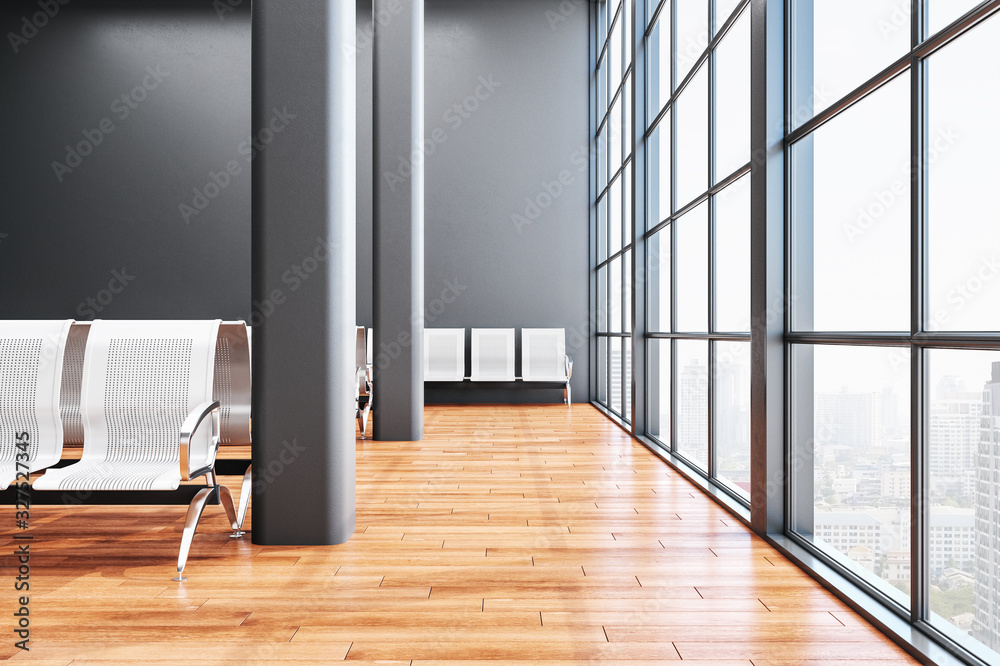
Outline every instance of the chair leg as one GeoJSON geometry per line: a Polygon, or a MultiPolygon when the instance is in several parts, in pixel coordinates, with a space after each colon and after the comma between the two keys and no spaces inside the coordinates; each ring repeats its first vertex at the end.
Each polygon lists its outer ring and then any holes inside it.
{"type": "Polygon", "coordinates": [[[369,418],[371,406],[370,400],[366,404],[361,417],[361,427],[362,439],[364,439],[366,435],[367,425],[369,418]]]}
{"type": "Polygon", "coordinates": [[[241,531],[243,522],[244,522],[247,509],[251,498],[252,478],[252,465],[247,468],[242,482],[241,491],[237,516],[237,524],[236,528],[241,531]]]}
{"type": "Polygon", "coordinates": [[[243,537],[244,533],[240,528],[234,503],[231,491],[227,486],[219,486],[220,496],[220,501],[224,508],[227,516],[232,526],[233,532],[229,537],[233,538],[243,537]]]}
{"type": "Polygon", "coordinates": [[[214,486],[200,489],[189,506],[184,527],[177,564],[177,576],[172,581],[183,582],[187,580],[182,574],[186,564],[192,540],[205,505],[215,489],[214,486]]]}
{"type": "Polygon", "coordinates": [[[564,400],[567,405],[571,405],[571,386],[569,382],[567,382],[564,391],[564,400]]]}

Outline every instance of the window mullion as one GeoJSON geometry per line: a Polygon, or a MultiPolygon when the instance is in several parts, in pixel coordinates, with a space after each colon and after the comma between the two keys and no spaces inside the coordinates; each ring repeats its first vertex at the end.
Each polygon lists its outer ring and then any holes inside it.
{"type": "MultiPolygon", "coordinates": [[[[927,110],[928,106],[926,63],[914,54],[927,33],[927,9],[925,0],[911,0],[911,51],[910,74],[911,204],[910,208],[911,262],[911,339],[926,331],[928,307],[927,276],[928,257],[926,245],[927,233],[927,110]]],[[[922,348],[911,344],[911,480],[911,622],[930,620],[930,530],[929,521],[930,515],[929,430],[929,423],[926,408],[928,403],[927,352],[922,348]]]]}

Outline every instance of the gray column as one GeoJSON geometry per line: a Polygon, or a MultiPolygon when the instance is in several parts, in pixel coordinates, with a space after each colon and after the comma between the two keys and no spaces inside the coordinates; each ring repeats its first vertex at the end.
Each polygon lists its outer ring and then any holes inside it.
{"type": "MultiPolygon", "coordinates": [[[[787,420],[791,444],[788,450],[788,512],[785,525],[803,536],[813,535],[815,498],[814,483],[814,453],[816,426],[813,399],[795,399],[795,396],[808,395],[794,389],[797,384],[803,387],[813,387],[815,351],[812,345],[797,345],[792,359],[791,418],[787,420]]],[[[789,275],[794,291],[791,301],[793,308],[791,330],[812,331],[814,326],[814,259],[816,252],[814,237],[814,135],[810,135],[794,144],[794,168],[795,186],[787,204],[791,222],[795,223],[795,231],[788,240],[795,258],[791,263],[789,275]]],[[[791,52],[793,81],[789,89],[792,109],[788,121],[789,129],[811,118],[815,112],[814,56],[814,15],[812,3],[799,3],[790,17],[791,31],[796,38],[786,46],[791,52]]]]}
{"type": "Polygon", "coordinates": [[[355,63],[352,55],[355,36],[355,4],[337,0],[256,0],[253,4],[253,223],[253,483],[252,522],[254,544],[336,544],[349,540],[355,529],[355,431],[353,402],[355,301],[355,63]]]}
{"type": "Polygon", "coordinates": [[[648,433],[647,408],[648,403],[646,393],[647,341],[645,337],[647,323],[645,306],[647,289],[646,254],[646,243],[643,233],[646,227],[646,211],[644,194],[647,190],[646,177],[646,143],[643,139],[646,126],[646,105],[645,88],[642,82],[646,79],[646,59],[644,29],[646,22],[646,2],[633,3],[631,16],[625,17],[636,29],[631,30],[632,43],[624,46],[632,51],[632,134],[628,139],[632,152],[632,190],[624,195],[632,198],[631,208],[634,218],[626,223],[633,243],[632,266],[626,269],[632,271],[633,293],[627,297],[632,299],[632,356],[631,387],[632,395],[630,420],[632,433],[635,437],[648,433]]]}
{"type": "Polygon", "coordinates": [[[424,119],[424,71],[423,0],[374,0],[373,105],[373,191],[374,391],[374,436],[376,440],[421,440],[423,433],[424,390],[422,360],[424,271],[424,164],[423,141],[424,119]]]}
{"type": "Polygon", "coordinates": [[[785,320],[784,247],[784,25],[783,2],[751,0],[751,133],[752,163],[751,199],[751,309],[752,315],[751,430],[751,528],[759,534],[784,532],[784,498],[786,481],[784,451],[784,351],[783,340],[785,320]]]}

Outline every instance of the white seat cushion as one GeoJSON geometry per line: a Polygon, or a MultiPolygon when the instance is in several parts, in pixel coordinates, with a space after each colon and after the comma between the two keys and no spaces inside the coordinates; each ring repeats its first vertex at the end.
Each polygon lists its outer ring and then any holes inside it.
{"type": "Polygon", "coordinates": [[[80,462],[64,468],[49,470],[32,485],[37,490],[72,490],[85,489],[89,491],[112,490],[175,490],[179,487],[181,479],[179,464],[175,462],[137,463],[132,462],[104,463],[94,463],[80,462]]]}
{"type": "MultiPolygon", "coordinates": [[[[179,440],[182,424],[192,410],[212,399],[216,348],[220,321],[98,321],[93,322],[87,342],[81,400],[85,442],[81,461],[64,468],[51,470],[34,483],[34,487],[43,490],[174,490],[181,481],[179,440]]],[[[211,425],[204,421],[191,441],[191,467],[200,467],[209,455],[211,425]]]]}
{"type": "Polygon", "coordinates": [[[28,453],[28,471],[37,471],[57,462],[61,455],[63,440],[63,426],[60,413],[60,396],[65,348],[72,320],[51,320],[27,321],[0,321],[0,484],[5,487],[15,480],[18,469],[16,463],[18,454],[28,453]],[[23,433],[27,433],[27,446],[22,450],[16,446],[23,433]]]}

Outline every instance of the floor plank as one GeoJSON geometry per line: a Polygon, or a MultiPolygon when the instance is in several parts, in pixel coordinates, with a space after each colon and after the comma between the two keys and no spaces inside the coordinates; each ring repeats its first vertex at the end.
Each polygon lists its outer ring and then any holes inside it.
{"type": "MultiPolygon", "coordinates": [[[[185,584],[171,582],[186,507],[34,507],[32,511],[31,655],[3,646],[0,656],[60,666],[112,663],[331,663],[442,666],[447,663],[569,666],[583,662],[640,666],[683,660],[702,666],[771,666],[916,662],[589,405],[428,406],[424,442],[357,441],[357,532],[348,543],[332,547],[264,546],[230,538],[220,507],[208,507],[193,545],[185,584]]],[[[17,561],[3,554],[0,575],[15,576],[17,561]]],[[[238,494],[241,477],[221,477],[238,494]]],[[[0,552],[12,553],[14,541],[6,535],[0,552]]]]}

